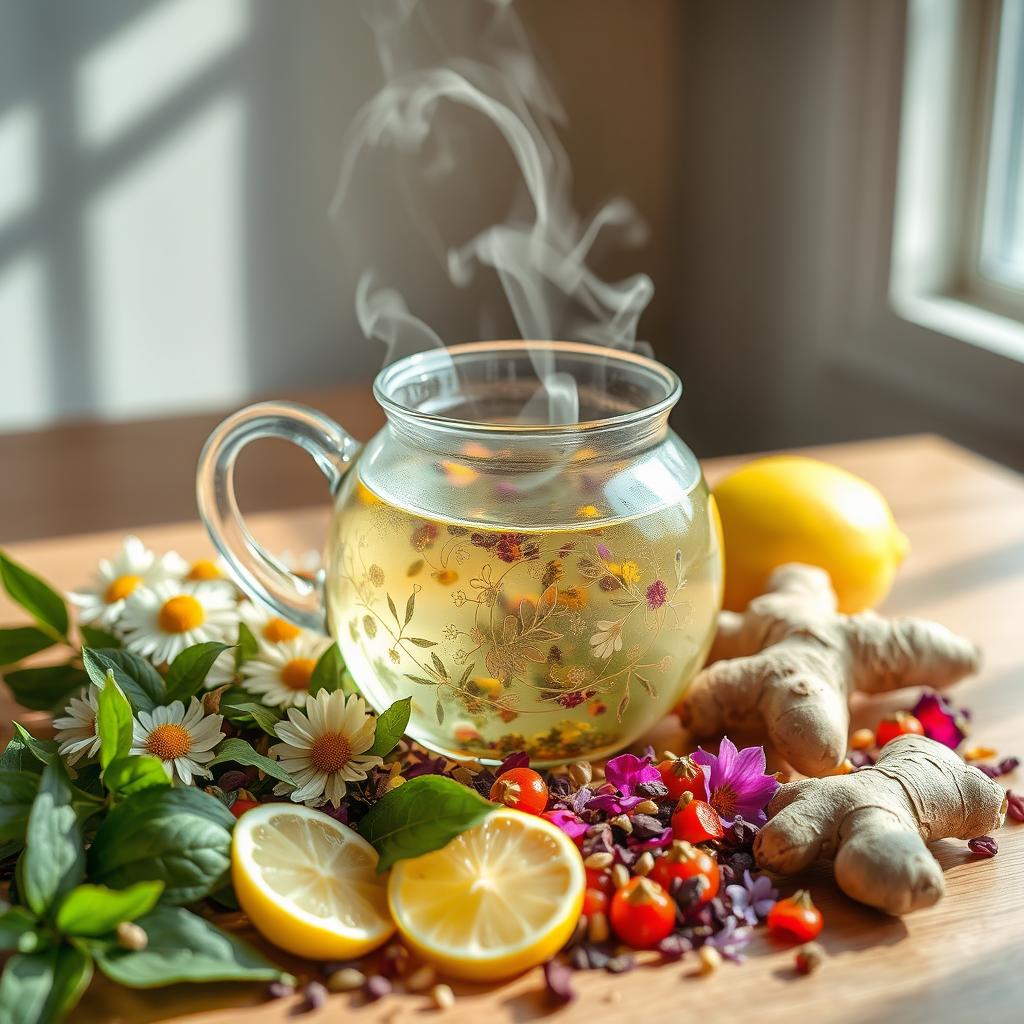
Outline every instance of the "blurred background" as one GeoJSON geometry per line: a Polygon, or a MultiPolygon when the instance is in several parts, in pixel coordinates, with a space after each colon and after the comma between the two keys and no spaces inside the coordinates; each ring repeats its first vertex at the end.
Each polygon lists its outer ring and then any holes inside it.
{"type": "MultiPolygon", "coordinates": [[[[701,457],[923,431],[936,432],[1016,468],[1024,468],[1024,0],[686,0],[515,0],[513,7],[566,115],[558,130],[573,170],[572,203],[585,215],[615,195],[630,200],[649,229],[644,243],[596,248],[591,267],[608,281],[646,272],[655,291],[636,332],[685,382],[673,426],[701,457]]],[[[194,517],[191,479],[201,440],[224,413],[257,397],[293,397],[317,405],[365,438],[381,423],[368,392],[385,347],[364,337],[354,309],[357,284],[371,249],[422,320],[448,342],[507,336],[516,328],[500,310],[482,317],[477,292],[433,286],[439,269],[417,225],[399,215],[388,175],[369,176],[333,223],[329,217],[348,125],[385,80],[373,33],[360,5],[329,0],[79,0],[0,0],[0,520],[0,542],[194,517]]],[[[322,480],[301,454],[270,443],[243,457],[241,502],[252,509],[323,502],[322,480]]],[[[470,159],[452,167],[457,198],[502,218],[516,170],[495,133],[467,135],[470,159]]],[[[411,5],[380,0],[389,17],[411,5]]],[[[422,0],[421,8],[442,11],[448,0],[422,0]]]]}

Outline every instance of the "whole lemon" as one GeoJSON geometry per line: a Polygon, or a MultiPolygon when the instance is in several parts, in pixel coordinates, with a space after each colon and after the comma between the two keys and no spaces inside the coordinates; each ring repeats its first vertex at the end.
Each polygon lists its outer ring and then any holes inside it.
{"type": "Polygon", "coordinates": [[[853,474],[825,462],[801,456],[774,456],[750,461],[721,481],[713,490],[722,522],[726,560],[724,608],[740,611],[765,588],[771,570],[790,561],[817,565],[829,572],[842,612],[851,613],[875,606],[889,593],[895,572],[906,553],[908,542],[896,525],[888,504],[875,487],[853,474]]]}

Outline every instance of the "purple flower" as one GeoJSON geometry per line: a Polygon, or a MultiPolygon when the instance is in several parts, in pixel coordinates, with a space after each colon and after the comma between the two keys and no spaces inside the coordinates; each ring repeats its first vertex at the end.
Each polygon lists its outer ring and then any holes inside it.
{"type": "Polygon", "coordinates": [[[553,959],[544,963],[543,970],[546,989],[555,1000],[564,1003],[570,1002],[576,997],[571,982],[571,969],[566,965],[553,959]]]}
{"type": "Polygon", "coordinates": [[[766,759],[763,747],[748,747],[739,752],[727,736],[721,740],[718,756],[713,755],[699,748],[692,756],[692,760],[705,768],[705,777],[708,800],[719,814],[725,826],[730,826],[737,815],[760,826],[767,822],[765,809],[769,801],[779,787],[778,781],[772,776],[765,774],[766,759]]]}
{"type": "Polygon", "coordinates": [[[568,835],[574,842],[587,832],[588,825],[569,809],[548,811],[545,817],[568,835]]]}
{"type": "Polygon", "coordinates": [[[596,550],[598,554],[603,560],[608,561],[612,560],[612,554],[607,545],[601,543],[597,545],[596,550]]]}
{"type": "Polygon", "coordinates": [[[733,913],[740,919],[750,926],[756,926],[760,919],[764,919],[775,904],[779,895],[767,875],[762,874],[753,879],[749,870],[744,870],[743,884],[732,884],[727,886],[725,891],[731,902],[733,913]]]}
{"type": "Polygon", "coordinates": [[[668,594],[667,587],[663,580],[658,579],[648,586],[645,593],[648,609],[655,610],[661,607],[666,601],[668,594]]]}
{"type": "Polygon", "coordinates": [[[911,712],[921,723],[926,736],[955,750],[966,736],[968,731],[968,725],[965,713],[956,708],[945,696],[934,692],[926,692],[921,697],[911,712]]]}
{"type": "Polygon", "coordinates": [[[733,916],[729,916],[725,921],[723,928],[708,938],[706,944],[716,948],[722,956],[735,962],[739,962],[743,960],[742,948],[751,940],[751,929],[745,925],[741,926],[739,920],[733,916]]]}
{"type": "Polygon", "coordinates": [[[641,853],[651,850],[666,849],[671,846],[674,839],[673,833],[671,827],[666,827],[661,833],[642,840],[635,840],[631,836],[629,842],[629,847],[632,852],[641,853]]]}
{"type": "Polygon", "coordinates": [[[660,781],[660,772],[646,759],[639,758],[632,754],[626,753],[608,761],[605,766],[605,781],[615,790],[600,793],[590,800],[588,806],[614,814],[620,814],[632,808],[647,798],[635,793],[636,788],[644,783],[660,781]]]}

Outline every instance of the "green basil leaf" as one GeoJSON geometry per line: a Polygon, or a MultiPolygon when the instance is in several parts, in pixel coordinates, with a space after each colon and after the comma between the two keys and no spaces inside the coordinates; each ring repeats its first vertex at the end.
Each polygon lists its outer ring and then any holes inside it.
{"type": "Polygon", "coordinates": [[[42,952],[16,955],[9,960],[0,979],[0,1024],[58,1024],[76,1006],[92,978],[92,960],[88,955],[69,945],[61,945],[42,952]]]}
{"type": "Polygon", "coordinates": [[[240,688],[234,688],[225,692],[221,697],[219,712],[231,721],[246,724],[252,720],[264,733],[277,739],[276,726],[282,719],[281,713],[273,708],[253,702],[251,694],[240,688]]]}
{"type": "Polygon", "coordinates": [[[17,737],[40,763],[47,766],[57,758],[58,745],[56,741],[39,739],[30,734],[19,722],[11,722],[17,737]]]}
{"type": "Polygon", "coordinates": [[[108,671],[112,671],[117,684],[130,702],[134,711],[151,711],[156,706],[166,704],[166,691],[164,679],[148,661],[126,650],[82,648],[83,664],[92,682],[102,687],[108,671]]]}
{"type": "Polygon", "coordinates": [[[120,649],[122,645],[118,637],[111,633],[93,626],[86,625],[79,623],[78,628],[83,642],[82,646],[86,646],[94,649],[105,648],[120,649]]]}
{"type": "Polygon", "coordinates": [[[51,635],[35,627],[28,626],[0,629],[0,665],[10,665],[54,645],[55,641],[51,635]]]}
{"type": "Polygon", "coordinates": [[[332,693],[342,687],[342,676],[345,666],[336,642],[332,643],[319,658],[310,679],[309,693],[312,697],[322,689],[332,693]]]}
{"type": "Polygon", "coordinates": [[[191,903],[203,898],[226,881],[230,864],[231,829],[235,819],[220,801],[194,787],[155,787],[141,790],[126,798],[109,813],[97,832],[89,851],[89,872],[91,880],[117,888],[146,879],[159,879],[165,883],[163,903],[191,903]]]}
{"type": "Polygon", "coordinates": [[[120,949],[112,942],[94,947],[96,962],[102,972],[116,983],[135,988],[148,988],[183,982],[292,980],[288,975],[250,947],[202,918],[180,907],[160,906],[136,922],[148,935],[148,943],[144,950],[131,952],[120,949]]]}
{"type": "Polygon", "coordinates": [[[372,755],[385,756],[393,750],[404,734],[409,722],[411,711],[411,697],[407,697],[394,703],[378,716],[376,723],[374,743],[366,753],[372,755]]]}
{"type": "Polygon", "coordinates": [[[240,668],[246,661],[258,654],[259,648],[258,642],[250,629],[244,622],[239,622],[238,643],[235,656],[236,668],[240,668]]]}
{"type": "Polygon", "coordinates": [[[165,700],[169,703],[174,700],[180,700],[187,705],[192,697],[200,690],[215,660],[232,646],[218,642],[204,642],[185,649],[175,658],[167,672],[166,683],[167,692],[165,700]]]}
{"type": "Polygon", "coordinates": [[[46,1020],[61,1021],[75,1008],[87,988],[93,976],[93,962],[90,955],[70,945],[61,945],[54,950],[56,962],[55,976],[47,1007],[49,1015],[46,1020]]]}
{"type": "Polygon", "coordinates": [[[67,608],[63,599],[55,590],[24,567],[11,560],[4,552],[0,551],[0,579],[10,598],[27,611],[39,625],[57,641],[67,642],[67,634],[69,621],[67,608]]]}
{"type": "Polygon", "coordinates": [[[228,738],[221,743],[217,755],[206,765],[210,767],[227,762],[231,762],[245,766],[255,766],[267,775],[295,786],[295,781],[279,762],[260,754],[246,741],[240,738],[228,738]]]}
{"type": "Polygon", "coordinates": [[[36,930],[38,926],[37,919],[25,907],[13,906],[0,915],[0,950],[7,951],[32,952],[40,941],[36,930]]]}
{"type": "Polygon", "coordinates": [[[0,769],[0,839],[23,841],[30,811],[38,789],[40,780],[39,775],[29,771],[0,769]]]}
{"type": "Polygon", "coordinates": [[[122,922],[131,921],[149,912],[156,906],[164,887],[160,880],[141,881],[123,889],[115,889],[89,884],[79,885],[65,897],[57,912],[55,923],[59,931],[67,935],[86,937],[100,937],[114,930],[122,922]]]}
{"type": "Polygon", "coordinates": [[[126,797],[147,788],[170,786],[170,781],[160,759],[147,755],[130,755],[115,759],[104,770],[104,784],[110,791],[122,797],[126,797]]]}
{"type": "Polygon", "coordinates": [[[458,835],[482,821],[496,807],[472,790],[449,778],[433,775],[415,778],[384,795],[359,822],[359,831],[374,847],[379,855],[378,872],[386,871],[398,860],[415,857],[442,847],[458,835]]]}
{"type": "Polygon", "coordinates": [[[32,710],[50,711],[64,707],[69,697],[82,689],[89,681],[84,671],[69,664],[29,668],[5,673],[4,679],[19,705],[32,710]]]}
{"type": "Polygon", "coordinates": [[[63,896],[81,882],[84,876],[85,862],[81,830],[74,805],[72,788],[63,763],[55,758],[43,771],[36,796],[31,809],[26,830],[22,885],[23,898],[31,910],[41,916],[47,914],[63,896]]]}
{"type": "Polygon", "coordinates": [[[128,755],[132,745],[133,731],[133,719],[131,707],[127,699],[116,683],[112,671],[108,671],[104,685],[99,694],[97,705],[96,728],[100,741],[99,757],[101,768],[105,769],[115,759],[128,755]]]}

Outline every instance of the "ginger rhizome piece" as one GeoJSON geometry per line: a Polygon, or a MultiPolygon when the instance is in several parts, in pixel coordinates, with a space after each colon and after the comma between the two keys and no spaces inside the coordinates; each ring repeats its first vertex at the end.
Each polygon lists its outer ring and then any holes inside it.
{"type": "Polygon", "coordinates": [[[775,570],[769,581],[769,591],[753,600],[743,614],[722,611],[709,665],[693,679],[678,708],[683,724],[700,737],[753,727],[763,728],[781,755],[801,774],[820,777],[836,769],[845,758],[849,721],[848,700],[855,689],[872,694],[910,686],[944,687],[977,670],[980,660],[977,646],[933,622],[918,619],[886,620],[870,611],[850,616],[840,615],[828,575],[820,568],[790,563],[775,570]]]}
{"type": "Polygon", "coordinates": [[[943,871],[925,844],[944,838],[970,840],[986,834],[1002,825],[1007,799],[1002,787],[943,745],[918,735],[901,735],[886,744],[875,765],[844,776],[800,780],[783,785],[769,803],[769,820],[755,839],[754,854],[760,867],[784,875],[800,872],[820,858],[834,858],[834,875],[838,885],[849,897],[892,914],[902,914],[936,903],[944,893],[943,871]]]}

